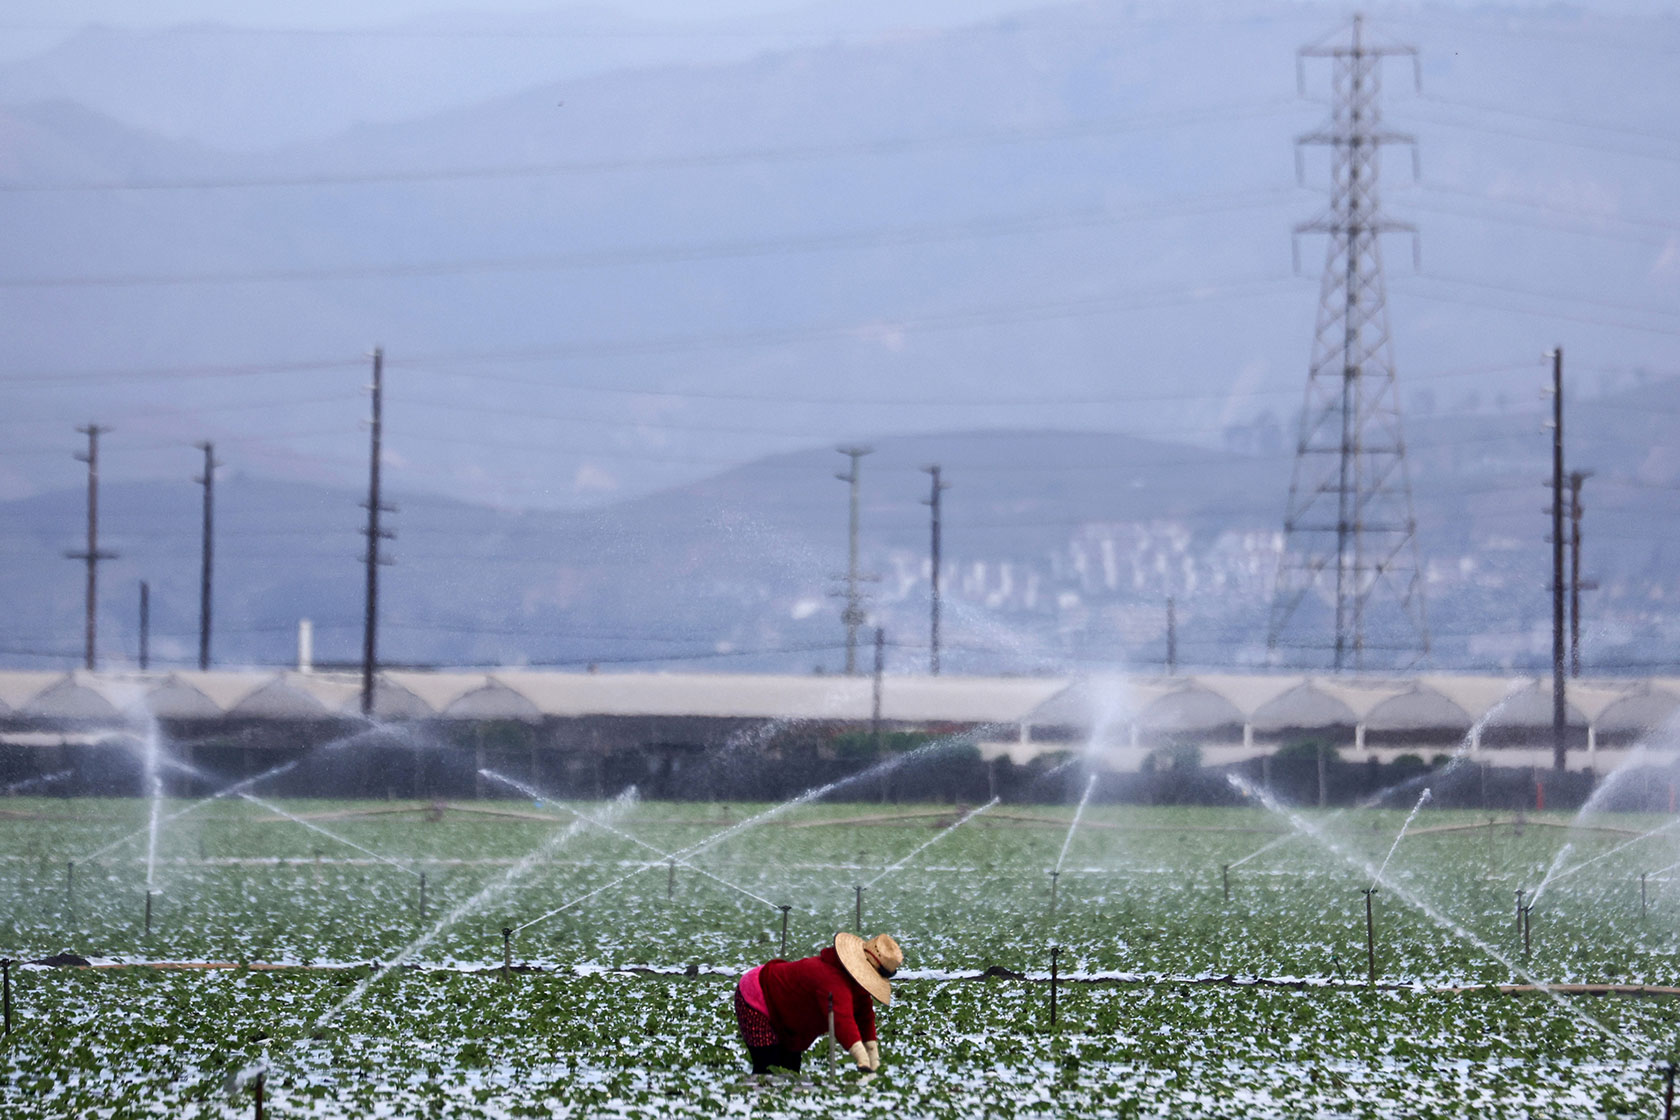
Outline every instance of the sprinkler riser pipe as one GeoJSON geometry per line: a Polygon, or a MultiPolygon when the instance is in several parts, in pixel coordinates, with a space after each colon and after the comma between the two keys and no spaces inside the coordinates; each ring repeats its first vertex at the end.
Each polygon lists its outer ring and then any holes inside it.
{"type": "Polygon", "coordinates": [[[1057,888],[1060,871],[1056,870],[1050,872],[1051,885],[1049,911],[1052,915],[1055,913],[1057,904],[1057,888]]]}
{"type": "Polygon", "coordinates": [[[10,972],[12,961],[8,958],[0,961],[0,975],[3,975],[3,981],[0,981],[0,988],[3,988],[3,1029],[0,1033],[9,1034],[12,1028],[12,1002],[10,972]]]}
{"type": "Polygon", "coordinates": [[[1666,1064],[1665,1073],[1664,1109],[1663,1116],[1664,1120],[1672,1120],[1676,1073],[1676,1064],[1671,1061],[1666,1064]]]}
{"type": "Polygon", "coordinates": [[[253,1082],[254,1100],[254,1120],[264,1120],[264,1102],[265,1072],[258,1072],[253,1082]]]}
{"type": "Polygon", "coordinates": [[[145,900],[145,909],[144,928],[147,935],[151,934],[153,907],[153,891],[147,890],[145,900]]]}
{"type": "Polygon", "coordinates": [[[674,893],[676,866],[674,859],[668,861],[667,901],[674,899],[674,893]]]}
{"type": "Polygon", "coordinates": [[[1230,864],[1222,864],[1222,884],[1224,901],[1228,902],[1230,897],[1229,878],[1230,864]]]}
{"type": "Polygon", "coordinates": [[[860,885],[854,887],[856,896],[856,906],[855,917],[856,931],[860,937],[863,932],[863,914],[862,899],[864,888],[860,885]]]}
{"type": "Polygon", "coordinates": [[[503,981],[510,981],[512,961],[511,954],[511,938],[514,931],[510,928],[505,927],[502,931],[504,943],[503,981]]]}
{"type": "Polygon", "coordinates": [[[789,914],[791,905],[782,905],[778,907],[781,912],[781,937],[779,955],[785,959],[787,942],[789,914]]]}
{"type": "Polygon", "coordinates": [[[1050,1028],[1054,1029],[1057,1023],[1059,972],[1059,946],[1052,946],[1051,953],[1050,1008],[1049,1015],[1050,1028]]]}
{"type": "Polygon", "coordinates": [[[835,1027],[835,1016],[833,995],[829,993],[828,1000],[827,1027],[827,1057],[830,1065],[834,1064],[837,1049],[835,1027]]]}
{"type": "Polygon", "coordinates": [[[1642,920],[1646,917],[1647,909],[1647,891],[1646,887],[1647,873],[1641,873],[1640,880],[1641,916],[1642,920]]]}
{"type": "Polygon", "coordinates": [[[1367,933],[1368,973],[1369,984],[1376,984],[1376,961],[1374,943],[1374,922],[1373,899],[1375,888],[1364,891],[1367,933]]]}
{"type": "Polygon", "coordinates": [[[427,877],[425,873],[420,873],[419,894],[418,916],[421,923],[425,920],[427,896],[427,877]]]}

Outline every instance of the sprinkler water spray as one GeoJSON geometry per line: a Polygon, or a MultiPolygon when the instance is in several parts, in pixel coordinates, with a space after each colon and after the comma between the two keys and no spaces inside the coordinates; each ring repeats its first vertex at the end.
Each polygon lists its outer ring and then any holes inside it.
{"type": "Polygon", "coordinates": [[[1228,902],[1230,897],[1229,880],[1229,876],[1230,864],[1222,864],[1222,884],[1224,901],[1228,902]]]}
{"type": "Polygon", "coordinates": [[[668,868],[667,891],[667,901],[674,899],[674,893],[676,870],[676,860],[673,858],[667,860],[668,868]]]}
{"type": "Polygon", "coordinates": [[[781,935],[779,956],[786,959],[789,914],[791,906],[783,903],[777,907],[781,912],[781,935]]]}

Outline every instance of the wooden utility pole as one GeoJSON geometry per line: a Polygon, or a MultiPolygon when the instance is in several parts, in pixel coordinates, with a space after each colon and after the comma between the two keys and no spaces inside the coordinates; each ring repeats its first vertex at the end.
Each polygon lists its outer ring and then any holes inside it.
{"type": "Polygon", "coordinates": [[[196,445],[204,452],[203,474],[194,478],[203,488],[201,549],[200,612],[199,635],[199,670],[209,670],[212,618],[212,603],[214,470],[219,465],[214,458],[214,451],[212,442],[202,442],[196,445]]]}
{"type": "Polygon", "coordinates": [[[936,676],[940,673],[941,573],[942,526],[941,511],[941,492],[951,485],[941,480],[941,467],[936,464],[922,468],[931,475],[931,496],[923,502],[931,508],[931,610],[930,643],[930,673],[936,676]]]}
{"type": "Polygon", "coordinates": [[[856,650],[858,630],[866,620],[859,584],[865,577],[859,571],[860,459],[871,452],[871,447],[838,447],[839,452],[850,458],[849,472],[835,477],[849,484],[849,497],[848,567],[845,577],[844,605],[842,617],[846,632],[845,674],[853,676],[856,672],[856,650]]]}
{"type": "Polygon", "coordinates": [[[149,585],[147,581],[141,581],[139,585],[139,669],[145,672],[149,667],[149,585]]]}
{"type": "Polygon", "coordinates": [[[1582,521],[1584,511],[1581,497],[1583,482],[1592,475],[1592,471],[1571,471],[1569,475],[1571,532],[1569,628],[1570,632],[1570,677],[1579,678],[1581,670],[1580,647],[1580,593],[1584,590],[1596,590],[1596,581],[1584,580],[1581,575],[1582,521]]]}
{"type": "Polygon", "coordinates": [[[1168,675],[1176,674],[1177,660],[1177,643],[1175,599],[1169,596],[1167,600],[1166,611],[1166,671],[1168,675]]]}
{"type": "Polygon", "coordinates": [[[68,558],[83,560],[86,565],[84,666],[89,672],[96,668],[97,565],[102,560],[115,558],[117,553],[101,550],[98,546],[98,486],[99,480],[98,435],[112,430],[94,423],[75,429],[88,437],[87,453],[76,453],[73,458],[87,464],[87,543],[84,551],[65,553],[68,558]]]}
{"type": "Polygon", "coordinates": [[[1553,367],[1553,459],[1551,516],[1552,520],[1553,674],[1553,745],[1554,769],[1561,772],[1567,765],[1566,723],[1567,719],[1565,641],[1564,432],[1563,358],[1560,345],[1552,351],[1553,367]]]}
{"type": "Polygon", "coordinates": [[[382,384],[382,349],[375,347],[372,357],[370,444],[370,476],[368,497],[364,504],[367,511],[365,573],[366,580],[361,698],[361,711],[364,716],[371,715],[373,708],[374,677],[377,671],[378,568],[391,561],[381,553],[380,540],[392,538],[394,534],[380,526],[381,512],[395,512],[394,507],[383,505],[381,498],[382,384]]]}
{"type": "Polygon", "coordinates": [[[884,652],[884,628],[876,627],[874,634],[874,667],[872,687],[872,711],[871,726],[873,742],[877,755],[881,753],[883,741],[882,707],[885,659],[884,652]]]}

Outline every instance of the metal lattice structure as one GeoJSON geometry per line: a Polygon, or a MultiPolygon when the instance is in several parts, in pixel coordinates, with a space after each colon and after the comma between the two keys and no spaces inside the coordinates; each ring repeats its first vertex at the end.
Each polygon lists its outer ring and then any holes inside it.
{"type": "Polygon", "coordinates": [[[1380,239],[1386,232],[1414,232],[1410,225],[1383,218],[1379,201],[1380,153],[1385,144],[1414,142],[1410,136],[1384,129],[1380,116],[1381,66],[1387,56],[1410,56],[1417,67],[1416,48],[1367,43],[1361,18],[1355,17],[1349,32],[1298,51],[1303,88],[1306,59],[1328,59],[1332,72],[1331,119],[1298,139],[1298,156],[1309,145],[1329,150],[1332,174],[1329,207],[1319,218],[1297,226],[1296,233],[1322,233],[1329,239],[1284,534],[1268,633],[1268,648],[1275,661],[1283,648],[1302,652],[1308,662],[1322,650],[1335,670],[1416,663],[1428,655],[1429,637],[1387,312],[1380,239]],[[1333,608],[1333,627],[1325,628],[1322,608],[1333,608]]]}

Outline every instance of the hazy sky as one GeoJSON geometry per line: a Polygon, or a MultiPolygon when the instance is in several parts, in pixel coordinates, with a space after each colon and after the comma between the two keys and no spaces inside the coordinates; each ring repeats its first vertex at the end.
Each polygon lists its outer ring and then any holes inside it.
{"type": "Polygon", "coordinates": [[[778,24],[843,28],[852,21],[874,25],[901,23],[948,25],[982,19],[998,13],[1042,6],[1040,0],[900,0],[894,3],[811,4],[792,0],[609,0],[601,3],[551,4],[433,0],[245,0],[236,6],[213,0],[156,0],[141,4],[118,0],[13,0],[0,22],[0,59],[22,57],[46,48],[90,23],[126,28],[153,28],[206,22],[237,27],[350,29],[419,22],[444,14],[456,21],[478,16],[489,22],[505,23],[523,17],[551,19],[577,13],[656,24],[675,25],[749,19],[773,28],[778,24]]]}

